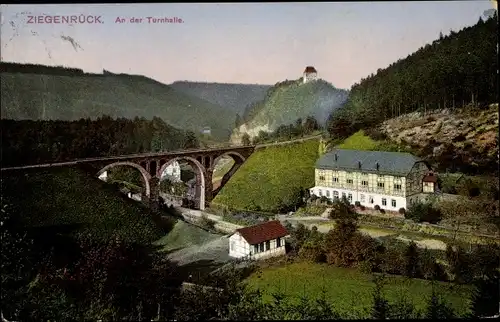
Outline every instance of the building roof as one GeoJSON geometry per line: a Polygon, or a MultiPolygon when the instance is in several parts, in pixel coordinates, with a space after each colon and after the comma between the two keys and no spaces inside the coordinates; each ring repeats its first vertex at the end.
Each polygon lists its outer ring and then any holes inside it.
{"type": "Polygon", "coordinates": [[[316,163],[316,168],[321,169],[356,171],[371,173],[376,173],[384,175],[407,175],[411,170],[415,163],[422,160],[409,153],[374,151],[349,150],[345,149],[336,149],[331,152],[324,154],[316,163]]]}
{"type": "Polygon", "coordinates": [[[235,230],[251,245],[255,245],[267,241],[287,236],[289,233],[287,230],[279,221],[275,220],[276,221],[271,221],[265,222],[261,224],[256,225],[242,228],[235,230]]]}
{"type": "Polygon", "coordinates": [[[312,66],[307,66],[304,71],[304,73],[317,73],[316,69],[312,66]]]}
{"type": "Polygon", "coordinates": [[[436,183],[437,181],[437,177],[432,173],[428,173],[425,177],[424,175],[423,182],[431,182],[436,183]]]}

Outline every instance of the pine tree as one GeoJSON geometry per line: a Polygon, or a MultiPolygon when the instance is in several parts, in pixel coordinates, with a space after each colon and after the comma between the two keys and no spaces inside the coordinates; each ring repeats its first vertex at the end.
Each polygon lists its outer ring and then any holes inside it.
{"type": "Polygon", "coordinates": [[[499,306],[500,302],[500,275],[498,271],[486,277],[478,279],[474,283],[475,288],[472,295],[471,300],[471,312],[474,317],[488,317],[500,314],[500,310],[499,306]]]}
{"type": "Polygon", "coordinates": [[[427,302],[427,305],[425,315],[425,319],[447,319],[454,318],[455,314],[451,306],[437,293],[435,289],[434,283],[432,287],[432,292],[430,297],[427,302]]]}
{"type": "Polygon", "coordinates": [[[373,319],[387,319],[390,314],[390,305],[387,299],[383,295],[382,291],[384,282],[384,276],[380,277],[375,277],[374,281],[375,285],[374,290],[372,294],[373,301],[372,310],[372,315],[371,313],[373,319]]]}
{"type": "Polygon", "coordinates": [[[236,114],[235,123],[235,125],[234,123],[236,129],[237,129],[241,126],[242,122],[242,120],[239,114],[236,114]]]}

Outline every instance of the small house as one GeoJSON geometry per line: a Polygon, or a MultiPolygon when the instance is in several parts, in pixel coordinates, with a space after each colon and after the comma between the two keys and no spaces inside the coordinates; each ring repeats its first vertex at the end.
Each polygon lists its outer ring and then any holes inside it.
{"type": "Polygon", "coordinates": [[[173,182],[177,182],[181,181],[181,170],[180,165],[178,161],[174,161],[168,165],[164,170],[162,174],[162,179],[167,178],[173,182]]]}
{"type": "Polygon", "coordinates": [[[207,127],[205,127],[201,129],[201,133],[205,135],[211,135],[211,127],[205,126],[207,127]]]}
{"type": "Polygon", "coordinates": [[[437,185],[437,176],[433,174],[435,173],[429,172],[423,179],[423,193],[433,193],[436,191],[437,185]]]}
{"type": "Polygon", "coordinates": [[[286,254],[285,245],[285,239],[289,234],[286,228],[278,221],[270,221],[256,225],[237,229],[229,238],[229,256],[235,258],[239,258],[258,259],[284,255],[286,254]]]}
{"type": "Polygon", "coordinates": [[[303,81],[304,85],[306,83],[317,79],[317,70],[312,66],[307,66],[304,71],[303,76],[303,81]]]}

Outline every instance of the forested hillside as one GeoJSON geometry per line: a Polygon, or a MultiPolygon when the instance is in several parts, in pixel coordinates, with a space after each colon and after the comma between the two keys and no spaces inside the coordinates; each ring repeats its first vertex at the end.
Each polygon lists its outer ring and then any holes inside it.
{"type": "Polygon", "coordinates": [[[188,95],[200,98],[212,103],[226,108],[242,115],[242,114],[247,106],[263,99],[271,85],[245,84],[212,83],[202,82],[176,81],[170,85],[174,89],[188,95]]]}
{"type": "Polygon", "coordinates": [[[336,88],[331,84],[321,79],[319,80],[303,84],[301,80],[288,80],[277,84],[268,90],[265,98],[261,101],[253,104],[246,109],[243,115],[243,124],[233,132],[232,140],[236,141],[246,132],[250,137],[254,137],[258,135],[260,131],[271,132],[275,130],[282,125],[288,125],[294,123],[300,118],[304,119],[309,116],[314,117],[320,125],[324,125],[331,111],[341,106],[347,99],[348,91],[336,88]]]}
{"type": "Polygon", "coordinates": [[[371,75],[352,86],[346,106],[331,115],[329,122],[329,130],[332,135],[347,135],[360,129],[403,114],[418,111],[424,112],[435,109],[453,109],[469,105],[485,106],[489,103],[498,102],[498,58],[497,53],[498,33],[497,13],[485,21],[480,19],[477,24],[445,36],[441,34],[438,39],[405,58],[401,59],[384,69],[379,69],[375,75],[371,75]]]}
{"type": "Polygon", "coordinates": [[[165,123],[162,119],[155,117],[150,121],[143,118],[127,119],[113,119],[109,117],[103,117],[96,120],[84,119],[76,121],[37,121],[25,120],[21,121],[7,120],[0,120],[2,157],[1,166],[5,167],[73,160],[79,158],[83,158],[120,155],[137,153],[165,151],[187,148],[198,147],[199,143],[193,132],[179,130],[165,123]]]}
{"type": "Polygon", "coordinates": [[[76,121],[81,118],[95,118],[105,115],[128,118],[141,117],[151,119],[155,116],[176,127],[183,128],[198,132],[205,126],[210,126],[214,137],[220,140],[227,140],[234,125],[236,113],[218,105],[177,91],[166,85],[143,76],[122,74],[115,74],[108,72],[101,74],[88,74],[79,69],[25,64],[1,63],[1,119],[58,120],[76,121]]]}

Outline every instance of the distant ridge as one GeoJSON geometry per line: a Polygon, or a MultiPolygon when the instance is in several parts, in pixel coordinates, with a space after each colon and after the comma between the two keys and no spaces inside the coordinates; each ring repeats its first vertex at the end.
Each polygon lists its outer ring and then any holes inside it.
{"type": "Polygon", "coordinates": [[[156,116],[173,126],[198,132],[205,126],[210,126],[213,137],[218,140],[228,139],[236,117],[236,112],[197,97],[188,95],[158,81],[141,75],[117,74],[104,70],[102,74],[85,73],[82,69],[30,64],[2,63],[0,64],[1,80],[1,119],[62,120],[76,120],[82,118],[95,118],[105,115],[128,118],[143,117],[149,120],[156,116]]]}
{"type": "Polygon", "coordinates": [[[272,85],[233,83],[201,82],[181,81],[176,81],[169,86],[178,91],[207,101],[229,109],[241,115],[247,106],[264,99],[267,91],[272,85]]]}

